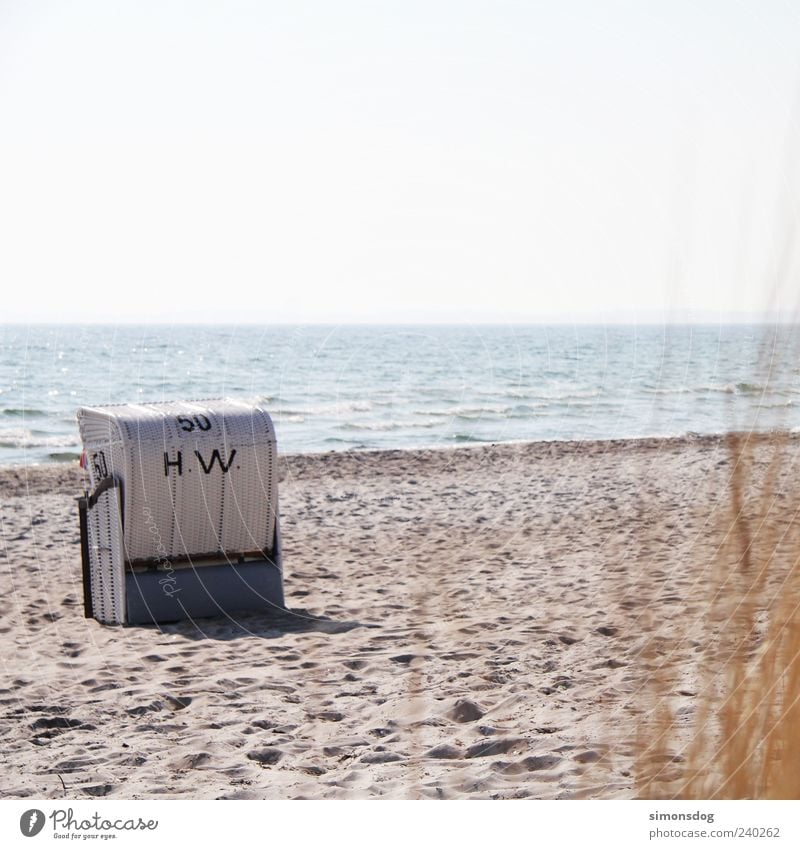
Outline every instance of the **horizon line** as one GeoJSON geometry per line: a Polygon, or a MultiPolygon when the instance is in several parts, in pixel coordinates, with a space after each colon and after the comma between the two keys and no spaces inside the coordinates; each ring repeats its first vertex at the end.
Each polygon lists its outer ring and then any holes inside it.
{"type": "Polygon", "coordinates": [[[104,319],[24,320],[18,319],[0,320],[0,327],[62,327],[117,326],[139,327],[143,326],[166,327],[184,326],[189,327],[335,327],[339,326],[360,327],[436,326],[444,327],[499,326],[527,327],[544,326],[617,326],[622,327],[645,326],[679,326],[683,327],[747,325],[754,326],[800,326],[800,317],[787,318],[775,317],[728,317],[716,319],[625,319],[582,318],[570,320],[561,318],[508,320],[413,320],[409,319],[392,321],[384,320],[319,320],[309,321],[287,320],[181,320],[114,320],[104,319]]]}

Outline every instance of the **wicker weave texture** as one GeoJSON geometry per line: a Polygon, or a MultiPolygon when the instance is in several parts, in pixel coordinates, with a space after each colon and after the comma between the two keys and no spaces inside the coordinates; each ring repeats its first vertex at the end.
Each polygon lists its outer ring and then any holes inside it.
{"type": "Polygon", "coordinates": [[[95,619],[106,624],[123,624],[126,620],[126,606],[121,514],[119,491],[116,487],[107,490],[100,495],[93,509],[88,512],[88,522],[92,603],[95,619]]]}
{"type": "Polygon", "coordinates": [[[128,560],[157,560],[167,569],[171,560],[213,555],[272,550],[277,514],[277,456],[275,434],[269,415],[262,408],[228,400],[82,408],[78,415],[82,437],[87,450],[93,486],[105,475],[112,475],[122,483],[124,504],[124,544],[128,560]]]}

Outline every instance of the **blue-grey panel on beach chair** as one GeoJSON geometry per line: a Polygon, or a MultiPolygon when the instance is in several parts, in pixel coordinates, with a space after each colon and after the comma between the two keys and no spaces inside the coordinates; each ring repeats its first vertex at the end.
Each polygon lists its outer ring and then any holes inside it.
{"type": "Polygon", "coordinates": [[[139,624],[236,613],[240,611],[270,611],[284,608],[282,562],[278,507],[276,438],[270,417],[262,408],[231,400],[117,405],[79,409],[78,420],[89,472],[90,490],[79,502],[86,615],[108,624],[139,624]]]}

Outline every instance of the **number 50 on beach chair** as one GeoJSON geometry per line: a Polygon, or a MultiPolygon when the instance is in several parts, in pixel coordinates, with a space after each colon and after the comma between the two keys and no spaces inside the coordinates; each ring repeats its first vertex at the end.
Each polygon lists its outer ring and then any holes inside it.
{"type": "Polygon", "coordinates": [[[77,415],[86,458],[90,489],[79,499],[85,614],[103,623],[131,624],[156,623],[250,611],[278,611],[284,606],[278,502],[277,450],[274,428],[266,410],[228,399],[216,401],[128,404],[80,408],[77,415]]]}

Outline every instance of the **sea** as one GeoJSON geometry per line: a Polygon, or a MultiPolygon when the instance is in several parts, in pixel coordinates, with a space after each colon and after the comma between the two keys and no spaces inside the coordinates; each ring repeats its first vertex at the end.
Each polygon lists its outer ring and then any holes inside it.
{"type": "Polygon", "coordinates": [[[800,327],[788,325],[356,325],[257,326],[253,325],[17,325],[0,325],[0,466],[76,461],[82,451],[75,418],[78,407],[116,403],[232,397],[263,405],[273,418],[281,453],[433,447],[540,440],[583,440],[800,429],[800,327]]]}

